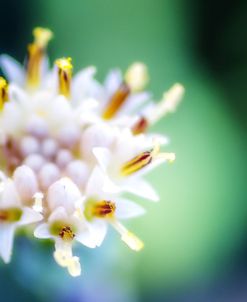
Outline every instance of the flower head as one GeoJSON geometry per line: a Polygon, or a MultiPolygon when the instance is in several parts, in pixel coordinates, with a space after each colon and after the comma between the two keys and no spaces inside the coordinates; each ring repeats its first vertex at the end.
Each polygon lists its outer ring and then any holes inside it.
{"type": "Polygon", "coordinates": [[[184,91],[180,84],[175,84],[157,104],[152,101],[150,93],[143,90],[147,84],[149,78],[146,66],[140,62],[132,64],[123,75],[119,70],[110,71],[102,85],[95,78],[96,68],[91,66],[73,75],[73,66],[71,57],[60,58],[55,61],[54,68],[50,69],[46,53],[48,44],[53,36],[51,30],[38,27],[33,31],[34,39],[28,46],[25,67],[6,55],[0,55],[0,66],[7,79],[0,77],[0,145],[3,165],[0,177],[0,255],[5,262],[9,262],[11,254],[15,229],[21,226],[35,224],[34,234],[36,238],[53,240],[55,245],[54,258],[59,265],[66,268],[72,276],[80,276],[81,270],[79,258],[73,255],[72,249],[75,242],[91,248],[100,246],[106,235],[109,225],[119,233],[122,240],[134,251],[143,249],[143,242],[122,224],[122,220],[142,215],[145,211],[141,206],[123,197],[123,193],[128,192],[154,201],[158,200],[158,195],[143,176],[156,166],[166,162],[172,162],[175,158],[174,153],[160,151],[160,146],[167,143],[167,138],[158,134],[147,133],[150,127],[168,113],[175,111],[184,91]]]}

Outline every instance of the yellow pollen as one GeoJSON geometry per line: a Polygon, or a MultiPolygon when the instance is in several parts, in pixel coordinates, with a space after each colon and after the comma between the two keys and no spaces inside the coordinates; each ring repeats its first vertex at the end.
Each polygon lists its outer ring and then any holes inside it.
{"type": "Polygon", "coordinates": [[[43,60],[47,45],[49,41],[52,37],[53,36],[52,32],[48,29],[40,28],[42,27],[38,27],[33,30],[34,40],[34,42],[28,45],[28,50],[27,71],[27,84],[29,88],[37,88],[37,87],[40,83],[41,68],[42,60],[43,60]]]}
{"type": "Polygon", "coordinates": [[[3,109],[4,105],[8,100],[8,85],[6,81],[3,77],[0,77],[0,112],[3,109]]]}
{"type": "Polygon", "coordinates": [[[126,100],[130,93],[130,90],[128,85],[125,84],[127,83],[122,83],[119,88],[114,94],[111,98],[106,107],[102,115],[103,118],[107,120],[113,118],[122,106],[126,100]]]}
{"type": "Polygon", "coordinates": [[[59,85],[58,89],[60,94],[64,95],[65,97],[69,97],[70,95],[70,88],[72,75],[73,67],[72,62],[71,64],[72,59],[69,57],[67,58],[61,58],[56,60],[56,62],[55,62],[58,68],[58,75],[59,85]]]}
{"type": "Polygon", "coordinates": [[[72,230],[71,227],[67,226],[66,226],[62,227],[62,228],[59,233],[59,235],[63,240],[68,241],[72,241],[75,236],[75,235],[72,230]]]}

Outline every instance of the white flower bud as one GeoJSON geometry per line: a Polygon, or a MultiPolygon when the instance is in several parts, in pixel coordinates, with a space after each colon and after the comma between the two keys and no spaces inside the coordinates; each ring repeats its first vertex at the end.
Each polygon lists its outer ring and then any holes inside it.
{"type": "Polygon", "coordinates": [[[23,138],[20,143],[20,149],[23,156],[25,157],[30,154],[37,153],[39,150],[39,143],[37,139],[31,136],[27,136],[23,138]]]}
{"type": "Polygon", "coordinates": [[[42,168],[45,163],[45,159],[39,154],[31,154],[24,160],[24,164],[28,166],[35,172],[39,172],[41,168],[42,168]]]}
{"type": "Polygon", "coordinates": [[[89,175],[89,170],[88,166],[85,162],[78,160],[77,160],[70,162],[66,169],[66,174],[81,188],[83,188],[85,185],[88,179],[89,175]]]}
{"type": "Polygon", "coordinates": [[[77,186],[68,178],[62,178],[58,181],[57,181],[50,186],[48,192],[48,196],[47,198],[50,209],[53,210],[56,208],[61,206],[65,208],[69,213],[73,213],[75,210],[75,206],[76,202],[81,199],[81,194],[77,186]]]}
{"type": "Polygon", "coordinates": [[[67,125],[62,128],[59,133],[59,140],[62,145],[66,147],[72,147],[79,141],[80,135],[80,130],[76,125],[70,124],[72,125],[67,125]]]}
{"type": "Polygon", "coordinates": [[[93,159],[94,161],[94,156],[92,152],[93,148],[96,147],[108,147],[112,144],[114,139],[114,135],[112,129],[108,126],[101,124],[103,125],[94,125],[85,130],[82,136],[81,143],[81,147],[80,145],[82,156],[92,161],[93,159]]]}
{"type": "Polygon", "coordinates": [[[24,165],[19,167],[15,170],[13,177],[15,185],[20,196],[23,202],[30,202],[33,196],[38,190],[38,185],[36,177],[33,171],[30,167],[24,165]]]}
{"type": "Polygon", "coordinates": [[[72,161],[73,157],[71,153],[71,152],[66,149],[62,149],[58,151],[56,158],[56,163],[61,169],[65,167],[68,163],[72,161]]]}
{"type": "Polygon", "coordinates": [[[44,140],[41,145],[41,152],[45,157],[49,158],[54,157],[58,149],[58,145],[56,141],[55,140],[51,138],[48,138],[44,140]]]}
{"type": "Polygon", "coordinates": [[[36,116],[32,116],[32,117],[28,122],[26,128],[27,132],[31,134],[32,135],[36,136],[38,138],[43,138],[47,136],[48,132],[48,127],[47,123],[42,117],[36,116]]]}
{"type": "Polygon", "coordinates": [[[41,187],[44,189],[48,189],[49,186],[54,182],[59,179],[60,175],[60,172],[58,168],[55,164],[51,163],[46,163],[42,168],[39,173],[39,178],[41,187]]]}

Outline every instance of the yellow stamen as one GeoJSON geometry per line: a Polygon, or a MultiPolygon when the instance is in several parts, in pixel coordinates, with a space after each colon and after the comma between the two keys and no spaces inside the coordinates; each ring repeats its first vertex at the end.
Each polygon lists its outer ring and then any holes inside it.
{"type": "Polygon", "coordinates": [[[102,115],[103,118],[107,120],[110,119],[115,116],[115,115],[126,100],[130,93],[130,91],[129,86],[124,83],[122,83],[119,88],[112,97],[106,107],[102,115]]]}
{"type": "Polygon", "coordinates": [[[8,100],[8,85],[6,81],[3,77],[0,77],[0,112],[3,109],[4,105],[8,100]]]}
{"type": "Polygon", "coordinates": [[[125,81],[130,88],[132,92],[135,92],[140,91],[145,87],[149,80],[147,68],[144,64],[140,62],[137,62],[133,64],[127,69],[125,76],[125,81]]]}
{"type": "Polygon", "coordinates": [[[41,65],[46,49],[47,45],[49,41],[52,37],[53,36],[52,32],[48,29],[38,27],[33,30],[34,40],[34,42],[28,45],[28,50],[27,71],[27,83],[30,89],[31,88],[36,88],[40,83],[41,65]]]}
{"type": "Polygon", "coordinates": [[[70,95],[70,89],[72,74],[73,66],[71,62],[72,59],[70,57],[68,58],[61,58],[57,60],[55,62],[58,67],[58,75],[59,85],[58,90],[59,88],[59,93],[67,97],[71,96],[70,95]]]}
{"type": "Polygon", "coordinates": [[[113,220],[111,222],[112,225],[121,236],[122,241],[124,241],[128,246],[130,248],[135,251],[139,251],[144,248],[144,243],[135,235],[131,232],[126,229],[119,221],[113,220]]]}
{"type": "Polygon", "coordinates": [[[168,91],[163,94],[163,98],[162,99],[153,109],[148,116],[148,121],[150,125],[154,124],[167,114],[175,111],[182,98],[184,94],[184,88],[181,84],[177,83],[172,86],[168,91]]]}
{"type": "Polygon", "coordinates": [[[152,156],[152,151],[145,151],[140,154],[136,156],[135,157],[124,164],[121,169],[121,173],[123,176],[127,176],[132,174],[140,170],[152,162],[153,157],[152,156]]]}
{"type": "Polygon", "coordinates": [[[171,162],[175,160],[175,154],[173,153],[160,153],[160,147],[158,143],[155,143],[153,149],[149,151],[145,151],[135,157],[127,162],[122,166],[121,171],[122,176],[128,176],[142,169],[152,162],[155,159],[162,159],[171,162]]]}
{"type": "Polygon", "coordinates": [[[94,218],[94,217],[101,218],[112,218],[114,215],[116,208],[115,203],[111,201],[105,200],[98,201],[90,200],[86,203],[85,211],[85,215],[88,220],[90,220],[94,218]]]}
{"type": "Polygon", "coordinates": [[[140,117],[137,121],[132,127],[131,129],[133,134],[136,135],[143,133],[147,130],[148,126],[149,126],[148,123],[147,119],[144,117],[140,117]]]}

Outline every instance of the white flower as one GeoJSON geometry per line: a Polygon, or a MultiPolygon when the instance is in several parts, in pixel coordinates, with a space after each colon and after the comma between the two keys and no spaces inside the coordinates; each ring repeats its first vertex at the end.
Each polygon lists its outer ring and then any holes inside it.
{"type": "Polygon", "coordinates": [[[95,78],[96,70],[95,66],[90,66],[73,75],[73,66],[71,57],[64,57],[56,60],[53,68],[49,68],[49,62],[46,52],[49,41],[53,35],[49,29],[37,28],[33,31],[34,41],[28,45],[26,64],[25,68],[7,55],[0,55],[0,66],[9,82],[0,76],[0,140],[2,171],[0,175],[0,254],[5,262],[9,262],[12,248],[14,232],[17,227],[36,222],[34,237],[53,240],[55,244],[54,258],[59,265],[66,268],[73,277],[81,274],[80,259],[72,254],[73,242],[78,242],[90,248],[100,247],[106,235],[109,224],[120,234],[122,240],[132,249],[138,251],[143,247],[143,242],[124,227],[121,220],[141,215],[145,212],[141,206],[123,197],[122,193],[128,192],[155,201],[159,199],[158,195],[149,183],[144,178],[146,173],[160,164],[175,159],[174,153],[165,153],[160,151],[160,146],[168,143],[168,139],[161,134],[147,133],[149,128],[167,114],[175,110],[183,94],[184,89],[180,84],[176,84],[164,94],[161,101],[156,104],[152,99],[150,93],[143,90],[149,79],[146,66],[139,62],[132,64],[122,76],[120,70],[112,70],[102,85],[95,78]]]}
{"type": "Polygon", "coordinates": [[[30,208],[22,205],[21,200],[18,194],[15,186],[12,180],[7,178],[1,183],[0,202],[0,255],[6,264],[10,261],[12,252],[14,235],[16,229],[20,227],[40,221],[42,219],[42,215],[30,208]]]}
{"type": "Polygon", "coordinates": [[[54,257],[58,264],[63,267],[67,267],[69,272],[72,276],[76,276],[80,275],[81,271],[80,265],[78,257],[73,256],[72,251],[72,245],[74,241],[76,241],[91,248],[96,246],[84,220],[78,218],[76,214],[76,210],[75,206],[82,198],[80,191],[70,179],[66,178],[62,178],[50,186],[47,199],[49,212],[47,221],[36,228],[34,234],[37,238],[48,239],[53,239],[55,242],[55,248],[54,257]]]}
{"type": "Polygon", "coordinates": [[[85,196],[82,203],[78,202],[77,205],[77,215],[81,220],[85,219],[87,220],[87,224],[94,240],[96,246],[100,246],[104,239],[107,231],[108,224],[111,224],[121,236],[121,239],[132,249],[138,251],[143,247],[142,241],[124,227],[119,220],[137,217],[144,214],[145,210],[139,205],[129,200],[107,192],[105,187],[107,180],[104,174],[100,168],[96,167],[93,171],[89,179],[85,192],[85,196]]]}
{"type": "Polygon", "coordinates": [[[117,134],[117,139],[111,148],[97,147],[93,148],[93,153],[97,159],[98,163],[109,178],[108,185],[111,186],[112,190],[118,192],[126,191],[151,200],[156,201],[158,200],[158,196],[148,182],[140,177],[164,161],[173,161],[176,156],[172,153],[159,153],[159,145],[155,139],[153,141],[142,135],[134,136],[129,129],[125,129],[117,134]]]}

